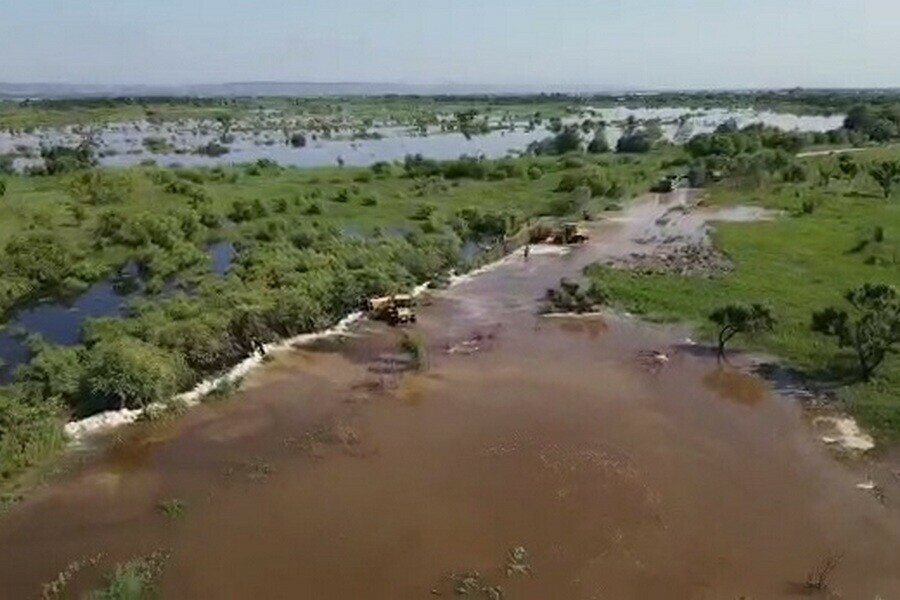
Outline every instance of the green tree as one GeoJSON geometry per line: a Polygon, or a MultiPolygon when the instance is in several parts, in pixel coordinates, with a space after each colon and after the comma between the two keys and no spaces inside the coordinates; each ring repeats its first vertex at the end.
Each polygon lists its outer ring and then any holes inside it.
{"type": "Polygon", "coordinates": [[[80,387],[83,370],[81,359],[81,353],[79,348],[54,345],[41,341],[32,351],[33,355],[31,360],[16,371],[16,380],[28,391],[32,397],[41,398],[60,398],[70,402],[77,397],[80,387]]]}
{"type": "Polygon", "coordinates": [[[852,158],[845,154],[840,156],[838,163],[839,170],[848,181],[853,181],[859,173],[859,165],[852,158]]]}
{"type": "Polygon", "coordinates": [[[128,175],[111,171],[97,170],[94,169],[77,174],[68,181],[68,191],[73,198],[84,203],[97,206],[118,204],[124,201],[133,191],[132,181],[128,175]]]}
{"type": "Polygon", "coordinates": [[[297,148],[302,148],[306,146],[307,142],[306,136],[302,133],[297,132],[290,135],[289,139],[289,143],[292,147],[297,148]]]}
{"type": "Polygon", "coordinates": [[[134,408],[169,399],[176,392],[183,373],[182,361],[166,351],[135,338],[122,336],[109,340],[101,340],[87,351],[85,386],[88,392],[108,406],[113,406],[134,408]]]}
{"type": "Polygon", "coordinates": [[[607,139],[605,130],[601,128],[596,131],[593,138],[587,147],[587,152],[594,154],[606,153],[610,151],[609,143],[607,139]]]}
{"type": "Polygon", "coordinates": [[[4,268],[7,275],[13,274],[27,278],[41,289],[47,289],[60,284],[73,273],[81,257],[73,248],[65,246],[58,237],[48,233],[35,233],[13,238],[6,246],[0,267],[4,268]]]}
{"type": "Polygon", "coordinates": [[[900,182],[900,162],[896,161],[879,161],[869,167],[868,172],[870,176],[881,188],[885,199],[890,198],[894,184],[900,182]]]}
{"type": "Polygon", "coordinates": [[[763,304],[757,303],[750,304],[740,303],[732,303],[717,309],[710,314],[709,319],[718,326],[717,347],[719,359],[725,358],[725,345],[736,335],[740,333],[753,334],[768,332],[774,328],[776,321],[771,308],[763,304]]]}
{"type": "Polygon", "coordinates": [[[854,131],[865,131],[873,126],[876,118],[872,111],[871,107],[867,105],[855,105],[849,110],[844,122],[844,127],[849,130],[854,131]]]}
{"type": "Polygon", "coordinates": [[[220,140],[222,144],[228,144],[230,134],[234,121],[233,116],[227,113],[221,113],[216,115],[215,119],[220,128],[220,140]]]}
{"type": "Polygon", "coordinates": [[[837,174],[834,164],[825,162],[818,165],[819,182],[822,187],[828,187],[831,181],[837,174]]]}
{"type": "Polygon", "coordinates": [[[653,148],[653,141],[648,133],[643,130],[636,130],[631,133],[627,133],[617,140],[616,151],[620,153],[647,153],[653,148]]]}
{"type": "Polygon", "coordinates": [[[92,143],[87,140],[75,147],[57,146],[41,148],[41,156],[44,162],[44,171],[49,175],[54,175],[74,171],[91,168],[97,164],[92,143]]]}
{"type": "Polygon", "coordinates": [[[852,349],[856,355],[861,377],[868,381],[890,352],[894,351],[900,340],[900,301],[894,288],[888,285],[868,283],[846,292],[845,298],[852,308],[850,312],[844,309],[832,307],[814,313],[812,319],[812,329],[819,333],[836,338],[839,347],[852,349]]]}

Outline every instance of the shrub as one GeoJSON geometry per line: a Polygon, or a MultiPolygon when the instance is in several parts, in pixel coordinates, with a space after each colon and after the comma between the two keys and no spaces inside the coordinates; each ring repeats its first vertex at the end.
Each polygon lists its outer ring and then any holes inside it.
{"type": "Polygon", "coordinates": [[[157,347],[131,337],[118,337],[113,339],[100,341],[87,351],[85,383],[86,390],[104,406],[122,408],[143,407],[152,402],[160,402],[168,399],[175,394],[184,375],[184,367],[179,358],[157,347]]]}
{"type": "Polygon", "coordinates": [[[750,304],[732,303],[714,311],[708,318],[719,327],[717,348],[719,358],[724,358],[726,344],[736,335],[740,333],[754,334],[771,331],[775,325],[775,319],[771,309],[765,305],[757,303],[750,304]]]}
{"type": "Polygon", "coordinates": [[[133,185],[129,176],[110,171],[96,170],[89,170],[75,176],[68,182],[68,190],[71,196],[81,202],[96,206],[118,204],[124,201],[133,191],[133,185]]]}
{"type": "Polygon", "coordinates": [[[638,131],[634,133],[623,135],[617,142],[616,151],[620,153],[647,153],[653,148],[653,141],[647,133],[642,131],[638,131]]]}
{"type": "Polygon", "coordinates": [[[870,379],[889,353],[893,352],[900,343],[900,303],[896,290],[889,285],[868,283],[848,291],[845,295],[845,299],[851,306],[852,310],[831,307],[814,313],[812,320],[812,331],[836,338],[839,347],[853,350],[857,359],[860,375],[865,380],[870,379]]]}
{"type": "Polygon", "coordinates": [[[593,281],[586,287],[563,277],[560,281],[559,287],[548,289],[545,296],[545,303],[542,312],[569,312],[580,313],[591,312],[608,301],[608,295],[597,282],[593,281]]]}
{"type": "Polygon", "coordinates": [[[39,172],[51,175],[92,168],[97,164],[93,147],[90,142],[86,141],[75,147],[57,146],[41,148],[41,156],[44,162],[43,169],[39,172]]]}
{"type": "Polygon", "coordinates": [[[199,155],[211,157],[218,157],[230,153],[230,148],[218,142],[213,141],[199,147],[194,152],[199,155]]]}
{"type": "Polygon", "coordinates": [[[16,394],[15,388],[0,388],[0,481],[13,476],[25,469],[38,463],[65,445],[65,438],[62,427],[62,411],[55,399],[43,399],[33,403],[16,394]]]}
{"type": "Polygon", "coordinates": [[[302,148],[306,146],[307,142],[306,136],[302,133],[297,132],[291,135],[289,139],[290,145],[295,148],[302,148]]]}

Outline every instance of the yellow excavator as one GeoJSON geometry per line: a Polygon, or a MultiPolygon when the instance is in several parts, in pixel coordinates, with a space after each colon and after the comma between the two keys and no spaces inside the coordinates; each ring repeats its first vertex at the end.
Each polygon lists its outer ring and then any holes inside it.
{"type": "Polygon", "coordinates": [[[395,295],[379,297],[369,298],[366,303],[366,311],[370,319],[383,321],[393,326],[416,322],[415,304],[415,300],[413,296],[409,294],[395,294],[395,295]]]}
{"type": "Polygon", "coordinates": [[[589,234],[575,223],[566,223],[552,232],[547,241],[553,244],[568,245],[586,243],[589,239],[589,234]]]}

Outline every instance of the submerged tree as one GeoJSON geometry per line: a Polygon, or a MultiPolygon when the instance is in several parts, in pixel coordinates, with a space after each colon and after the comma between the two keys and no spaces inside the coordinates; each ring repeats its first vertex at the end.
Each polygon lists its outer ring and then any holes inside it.
{"type": "Polygon", "coordinates": [[[227,113],[221,113],[216,115],[215,119],[220,128],[220,140],[222,144],[228,143],[234,122],[233,116],[227,113]]]}
{"type": "Polygon", "coordinates": [[[895,351],[900,341],[900,300],[895,289],[889,285],[868,283],[846,292],[845,299],[854,309],[851,313],[846,310],[832,307],[814,313],[812,320],[812,330],[836,338],[839,347],[852,349],[856,355],[861,377],[868,381],[890,352],[895,351]]]}
{"type": "Polygon", "coordinates": [[[890,198],[894,184],[900,183],[900,162],[896,161],[880,161],[871,166],[868,171],[869,175],[881,188],[885,198],[890,198]]]}
{"type": "Polygon", "coordinates": [[[742,303],[733,303],[717,309],[711,313],[709,319],[718,326],[717,350],[720,359],[725,358],[725,346],[734,336],[740,333],[754,334],[771,331],[775,324],[775,318],[770,307],[759,303],[748,304],[742,303]]]}

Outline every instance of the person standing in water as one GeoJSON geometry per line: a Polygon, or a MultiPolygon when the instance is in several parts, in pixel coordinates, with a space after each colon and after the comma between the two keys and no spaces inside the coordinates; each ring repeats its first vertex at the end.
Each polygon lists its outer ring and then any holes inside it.
{"type": "Polygon", "coordinates": [[[525,262],[529,259],[530,251],[530,244],[525,243],[527,244],[524,247],[523,254],[525,262]]]}

